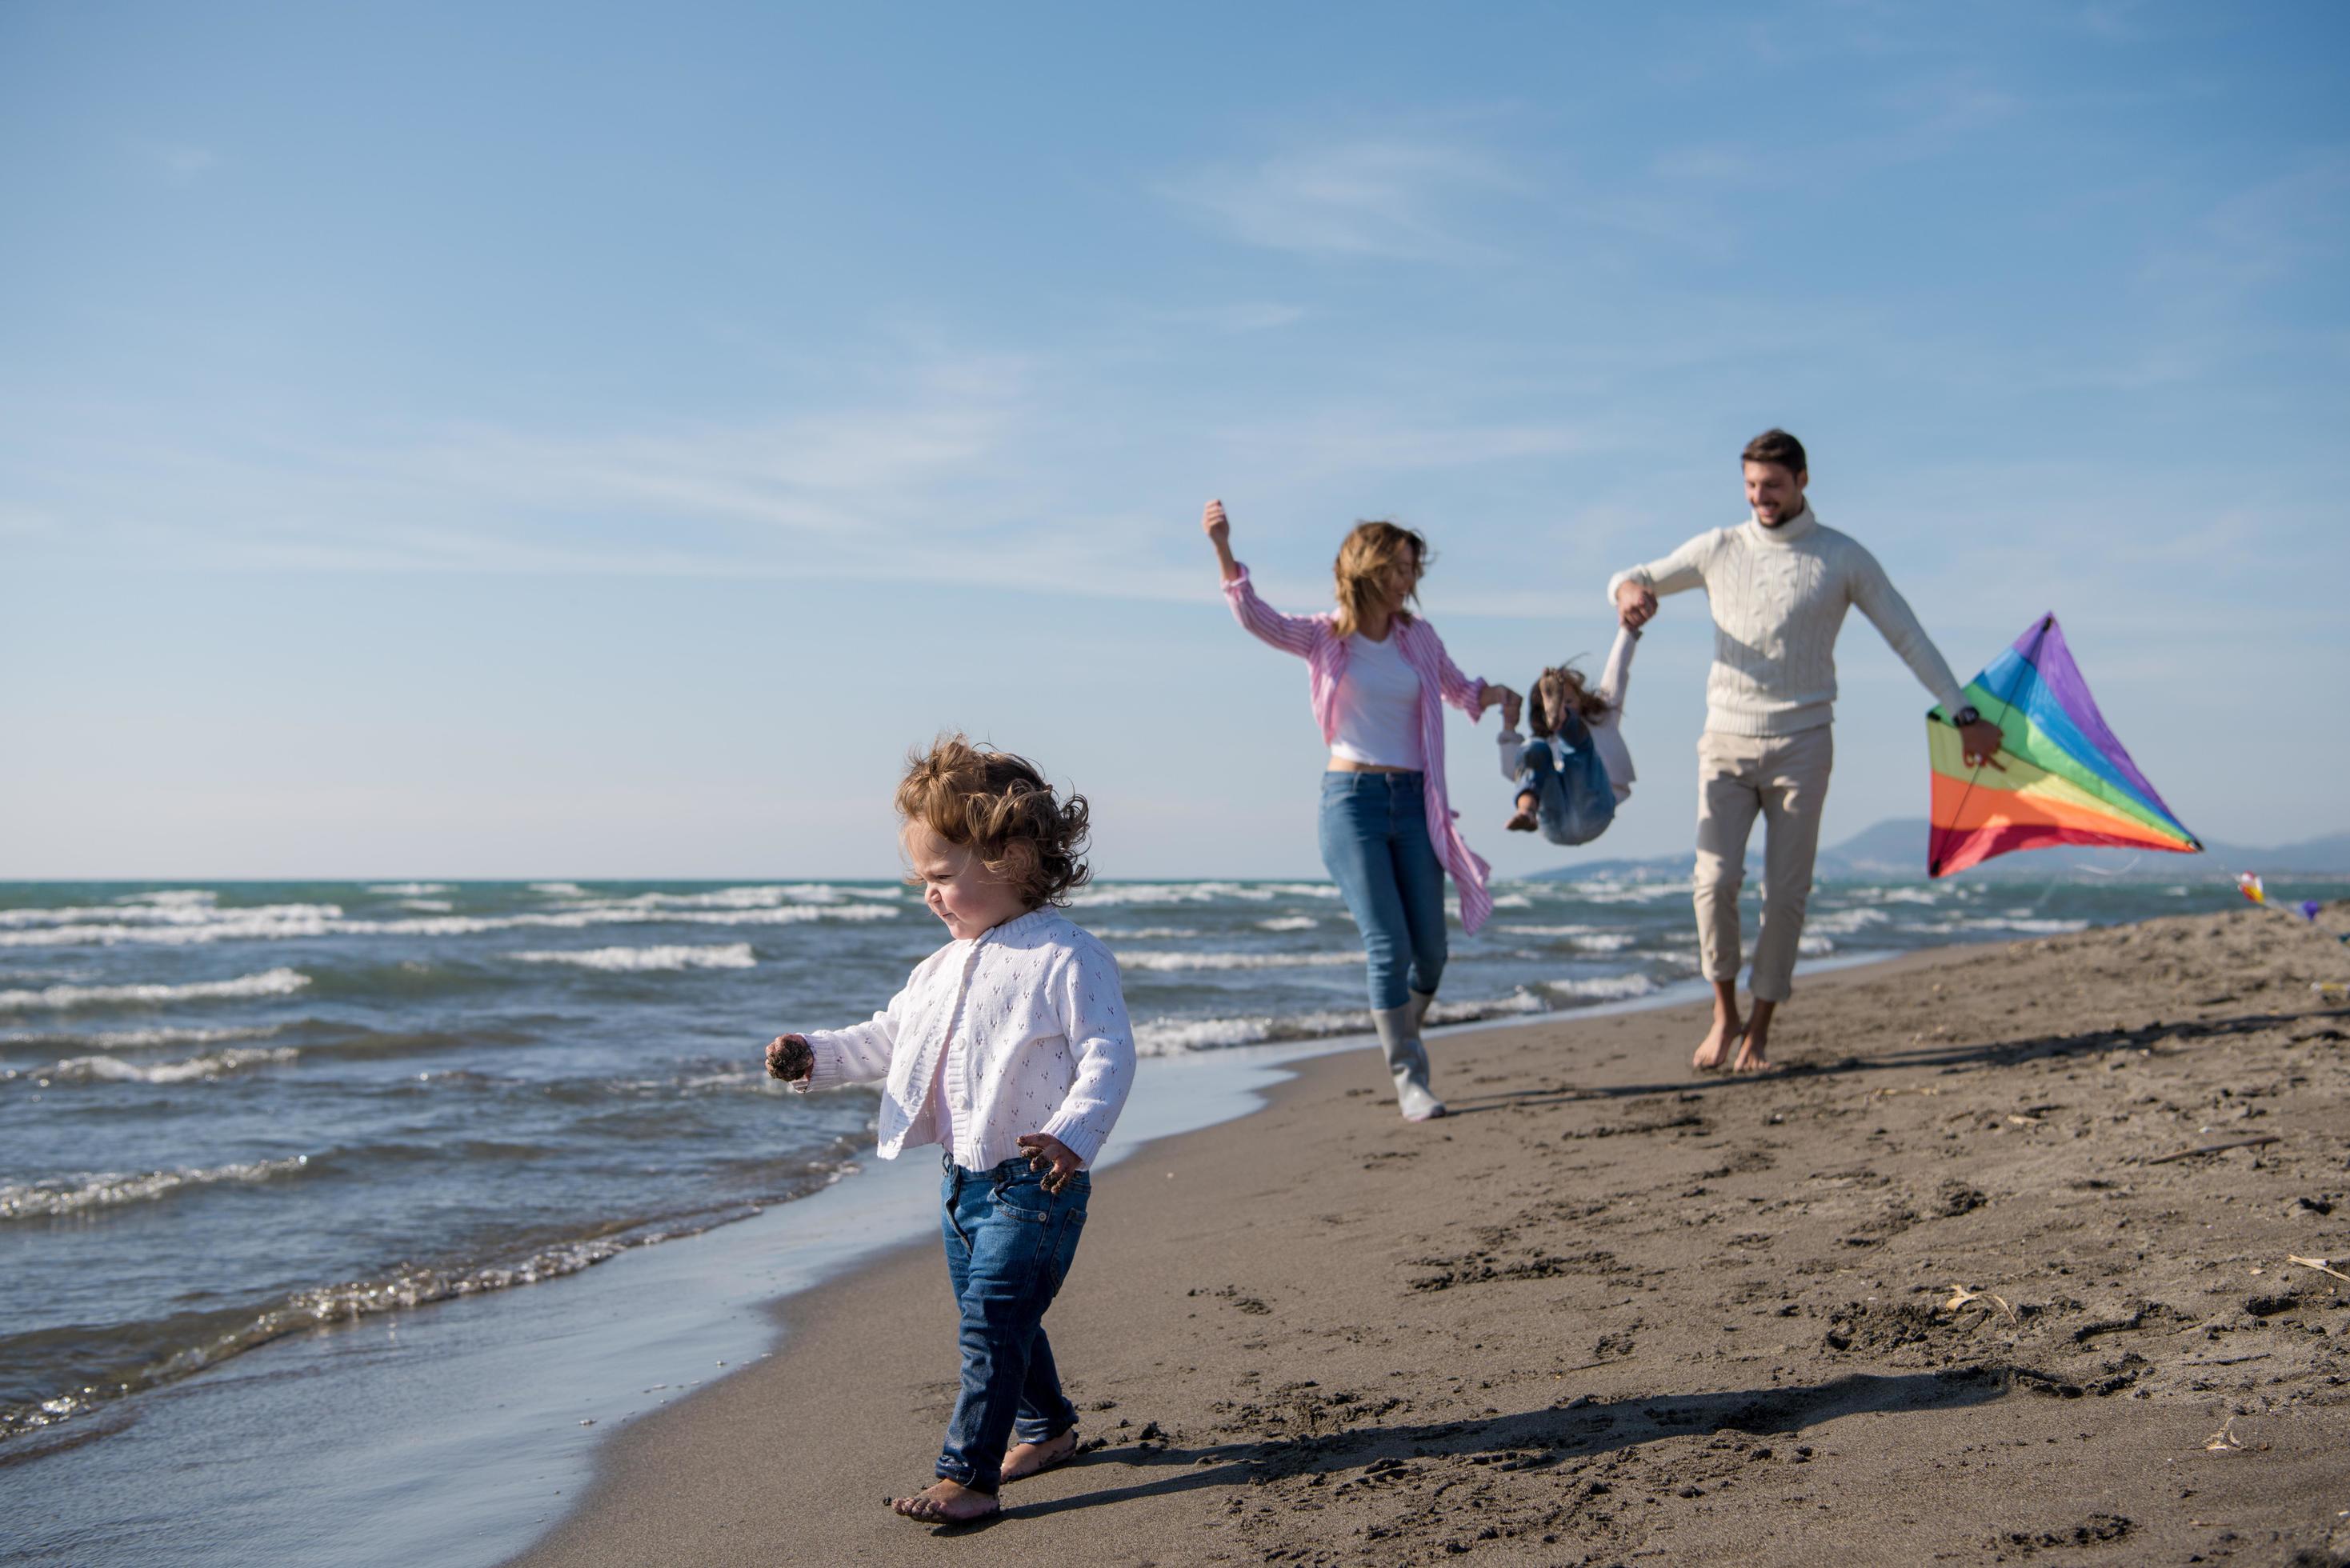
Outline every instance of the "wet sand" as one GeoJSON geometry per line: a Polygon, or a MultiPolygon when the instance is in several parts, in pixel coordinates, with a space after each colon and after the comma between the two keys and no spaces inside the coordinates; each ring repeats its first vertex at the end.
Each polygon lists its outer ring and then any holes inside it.
{"type": "Polygon", "coordinates": [[[1401,1124],[1368,1052],[1309,1060],[1259,1114],[1156,1145],[1098,1177],[1083,1251],[1048,1324],[1088,1442],[1082,1462],[1005,1489],[1006,1515],[981,1528],[935,1531],[889,1515],[882,1496],[923,1486],[956,1386],[951,1311],[934,1241],[782,1303],[781,1353],[611,1437],[589,1497],[521,1563],[584,1564],[1654,1563],[2337,1563],[2350,1542],[2350,1282],[2287,1260],[2298,1254],[2350,1272],[2350,1014],[2311,982],[2350,978],[2350,905],[2334,906],[2316,930],[2267,910],[2180,918],[2001,947],[1952,950],[1806,980],[1773,1046],[1789,1071],[1752,1081],[1688,1075],[1702,1012],[1684,1008],[1437,1037],[1438,1085],[1458,1115],[1421,1127],[1401,1124]]]}

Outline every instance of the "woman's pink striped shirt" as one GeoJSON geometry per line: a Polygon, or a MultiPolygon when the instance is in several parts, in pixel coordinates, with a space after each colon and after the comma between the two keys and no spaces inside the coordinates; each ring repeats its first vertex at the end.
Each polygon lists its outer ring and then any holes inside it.
{"type": "MultiPolygon", "coordinates": [[[[1492,912],[1488,863],[1471,850],[1459,830],[1446,796],[1440,697],[1477,720],[1482,717],[1482,680],[1465,677],[1450,659],[1439,636],[1424,619],[1399,617],[1392,632],[1404,660],[1421,676],[1419,711],[1421,741],[1426,763],[1424,790],[1430,836],[1440,864],[1457,884],[1463,930],[1474,934],[1492,912]]],[[[1223,584],[1224,595],[1239,624],[1261,640],[1307,660],[1312,706],[1326,743],[1336,737],[1338,689],[1349,660],[1346,640],[1334,632],[1334,613],[1295,617],[1274,610],[1257,596],[1244,566],[1236,576],[1223,584]]]]}

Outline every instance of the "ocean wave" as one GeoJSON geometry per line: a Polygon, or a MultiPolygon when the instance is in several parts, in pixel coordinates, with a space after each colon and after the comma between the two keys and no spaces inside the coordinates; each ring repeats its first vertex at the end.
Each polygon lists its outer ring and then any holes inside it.
{"type": "MultiPolygon", "coordinates": [[[[328,937],[467,936],[517,929],[578,929],[605,925],[690,924],[733,926],[788,924],[815,920],[890,920],[899,918],[903,907],[896,903],[782,904],[710,909],[633,902],[600,903],[556,912],[529,911],[505,915],[462,915],[437,911],[378,919],[347,918],[332,905],[268,906],[176,916],[162,924],[82,923],[0,931],[0,948],[119,944],[191,945],[223,941],[298,940],[328,937]]],[[[432,900],[427,908],[446,911],[447,904],[432,900]]]]}
{"type": "Polygon", "coordinates": [[[1835,935],[1853,935],[1868,926],[1887,923],[1891,918],[1881,909],[1864,906],[1811,915],[1805,922],[1807,930],[1835,935]]]}
{"type": "Polygon", "coordinates": [[[2048,935],[2070,933],[2087,929],[2092,922],[2085,919],[2042,919],[2001,916],[1958,919],[1949,929],[1960,931],[2007,931],[2029,935],[2048,935]]]}
{"type": "Polygon", "coordinates": [[[210,889],[161,889],[126,894],[115,901],[120,905],[147,905],[168,908],[174,907],[185,908],[207,905],[216,902],[219,894],[210,889]]]}
{"type": "Polygon", "coordinates": [[[205,1046],[238,1041],[267,1038],[281,1032],[283,1024],[209,1028],[187,1026],[161,1026],[150,1028],[78,1033],[57,1031],[21,1031],[0,1034],[0,1049],[21,1046],[77,1047],[104,1051],[135,1050],[175,1046],[205,1046]]]}
{"type": "Polygon", "coordinates": [[[108,1005],[158,1005],[190,1001],[251,998],[289,994],[311,984],[309,977],[290,968],[279,968],[224,981],[190,982],[179,984],[55,985],[40,989],[0,992],[0,1012],[108,1005]]]}
{"type": "Polygon", "coordinates": [[[1646,974],[1635,972],[1622,975],[1555,981],[1538,982],[1539,990],[1578,1002],[1604,1002],[1629,1000],[1650,994],[1659,989],[1656,981],[1646,974]]]}
{"type": "Polygon", "coordinates": [[[545,895],[558,897],[588,897],[587,890],[576,883],[565,881],[535,882],[528,885],[528,890],[545,895]]]}
{"type": "MultiPolygon", "coordinates": [[[[785,1201],[828,1187],[858,1168],[843,1144],[830,1158],[809,1158],[784,1189],[766,1198],[657,1220],[641,1220],[603,1235],[542,1246],[518,1258],[453,1267],[404,1266],[377,1279],[344,1282],[296,1293],[248,1318],[233,1318],[195,1343],[119,1377],[37,1401],[0,1407],[0,1442],[81,1416],[116,1398],[191,1375],[283,1335],[447,1300],[471,1296],[568,1276],[636,1248],[701,1233],[721,1224],[754,1216],[769,1202],[785,1201]]],[[[223,1171],[301,1166],[305,1156],[292,1160],[220,1168],[223,1171]]],[[[0,1188],[0,1218],[9,1218],[5,1206],[16,1189],[0,1188]]]]}
{"type": "Polygon", "coordinates": [[[1094,884],[1069,895],[1069,905],[1078,908],[1207,903],[1233,898],[1263,903],[1282,898],[1338,898],[1339,893],[1335,885],[1321,883],[1244,883],[1227,881],[1201,882],[1146,882],[1094,884]]]}
{"type": "Polygon", "coordinates": [[[453,904],[446,899],[425,898],[407,898],[398,900],[399,907],[423,912],[442,913],[453,910],[453,904]]]}
{"type": "Polygon", "coordinates": [[[1087,928],[1092,935],[1103,939],[1137,940],[1175,940],[1197,938],[1206,934],[1199,929],[1176,927],[1121,927],[1102,926],[1087,928]]]}
{"type": "Polygon", "coordinates": [[[1135,1024],[1134,1036],[1138,1055],[1169,1055],[1251,1044],[1298,1041],[1369,1032],[1372,1023],[1365,1011],[1211,1018],[1177,1018],[1147,1020],[1135,1024]]]}
{"type": "Polygon", "coordinates": [[[743,969],[754,967],[756,961],[749,942],[699,946],[665,945],[640,948],[615,947],[569,951],[551,950],[517,952],[508,956],[521,962],[566,964],[610,972],[676,971],[692,969],[743,969]]]}
{"type": "MultiPolygon", "coordinates": [[[[207,904],[71,906],[0,910],[0,926],[15,933],[47,928],[63,928],[79,931],[94,929],[201,929],[251,921],[276,922],[333,919],[344,914],[340,905],[299,903],[222,909],[207,904]]],[[[13,943],[0,938],[0,945],[26,945],[30,942],[54,942],[61,939],[35,937],[13,943]]],[[[158,936],[147,940],[170,940],[169,937],[158,936]]]]}
{"type": "Polygon", "coordinates": [[[188,1189],[224,1184],[255,1184],[302,1172],[311,1161],[308,1155],[226,1165],[213,1168],[168,1169],[138,1174],[103,1173],[46,1179],[26,1184],[0,1186],[0,1221],[61,1217],[158,1199],[188,1189]]]}
{"type": "Polygon", "coordinates": [[[1798,940],[1797,950],[1799,956],[1809,957],[1825,956],[1835,951],[1835,944],[1830,937],[1813,931],[1806,931],[1798,940]]]}
{"type": "Polygon", "coordinates": [[[1584,924],[1547,925],[1502,924],[1495,929],[1501,932],[1510,934],[1542,937],[1565,938],[1589,935],[1600,931],[1603,928],[1584,924]]]}
{"type": "Polygon", "coordinates": [[[1121,951],[1116,955],[1121,968],[1158,971],[1201,970],[1226,971],[1357,965],[1364,961],[1363,952],[1327,952],[1287,953],[1216,951],[1193,953],[1159,950],[1121,951]]]}
{"type": "Polygon", "coordinates": [[[1315,929],[1320,923],[1316,917],[1298,915],[1269,918],[1253,922],[1257,928],[1270,932],[1291,932],[1315,929]]]}
{"type": "Polygon", "coordinates": [[[130,1063],[109,1055],[93,1055],[64,1059],[45,1069],[24,1069],[0,1072],[0,1080],[24,1078],[42,1086],[56,1083],[128,1082],[168,1084],[213,1080],[255,1067],[292,1063],[301,1053],[293,1047],[238,1048],[177,1061],[146,1064],[130,1063]]]}
{"type": "Polygon", "coordinates": [[[413,898],[447,893],[454,890],[453,885],[441,882],[421,882],[410,881],[367,886],[365,890],[374,894],[413,898]]]}

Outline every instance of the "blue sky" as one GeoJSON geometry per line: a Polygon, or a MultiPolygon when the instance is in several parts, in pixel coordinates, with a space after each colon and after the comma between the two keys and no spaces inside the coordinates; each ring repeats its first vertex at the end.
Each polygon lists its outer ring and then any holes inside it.
{"type": "MultiPolygon", "coordinates": [[[[1818,513],[1877,551],[1963,678],[2054,607],[2112,722],[2184,819],[2208,836],[2266,844],[2350,826],[2341,433],[2350,426],[2350,14],[2334,5],[1833,4],[1706,7],[1128,7],[9,6],[0,20],[0,876],[841,876],[895,869],[889,793],[907,745],[951,724],[1028,753],[1093,796],[1108,876],[1314,873],[1315,735],[1300,666],[1247,640],[1224,615],[1195,519],[1209,494],[1231,505],[1237,548],[1277,602],[1310,608],[1353,519],[1396,515],[1438,545],[1423,601],[1465,669],[1523,686],[1543,662],[1605,649],[1607,575],[1741,515],[1736,451],[1774,422],[1808,441],[1818,513]]],[[[1643,783],[1598,853],[1675,853],[1689,845],[1709,626],[1698,597],[1674,600],[1641,650],[1627,725],[1643,783]]],[[[1830,840],[1924,806],[1923,692],[1858,617],[1846,628],[1830,840]]],[[[1452,723],[1451,780],[1473,842],[1506,874],[1558,863],[1564,852],[1506,836],[1487,727],[1452,723]]]]}

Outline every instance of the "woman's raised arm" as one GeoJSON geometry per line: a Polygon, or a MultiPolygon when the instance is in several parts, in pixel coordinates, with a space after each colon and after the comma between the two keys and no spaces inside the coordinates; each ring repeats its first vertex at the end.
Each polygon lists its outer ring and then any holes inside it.
{"type": "Polygon", "coordinates": [[[1284,615],[1266,604],[1256,595],[1245,566],[1232,556],[1229,543],[1230,523],[1221,501],[1211,500],[1203,510],[1202,526],[1216,551],[1222,576],[1222,587],[1229,607],[1243,628],[1267,644],[1300,657],[1309,657],[1323,622],[1315,618],[1284,615]]]}

